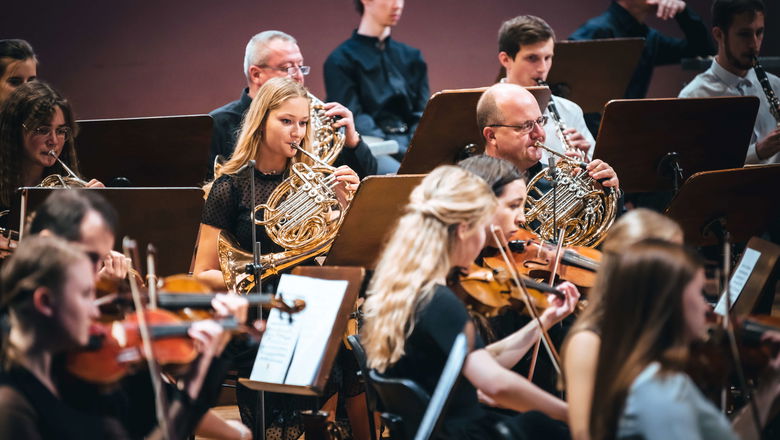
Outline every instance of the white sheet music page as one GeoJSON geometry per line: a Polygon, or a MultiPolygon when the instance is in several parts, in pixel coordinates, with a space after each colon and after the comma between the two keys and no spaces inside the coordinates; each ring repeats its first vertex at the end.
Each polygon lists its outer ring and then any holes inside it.
{"type": "Polygon", "coordinates": [[[339,309],[349,282],[342,280],[327,280],[284,274],[280,280],[277,291],[288,303],[301,298],[306,304],[305,309],[291,317],[276,310],[270,314],[250,378],[255,381],[304,386],[311,385],[318,370],[339,309]]]}
{"type": "Polygon", "coordinates": [[[285,379],[298,339],[299,326],[295,326],[295,316],[291,322],[288,315],[275,308],[270,312],[266,326],[250,377],[251,380],[256,381],[283,384],[285,379]]]}
{"type": "MultiPolygon", "coordinates": [[[[741,293],[762,253],[754,249],[747,248],[744,253],[737,268],[734,272],[729,282],[730,298],[730,305],[733,306],[741,293]]],[[[715,308],[715,312],[721,315],[725,315],[726,311],[726,295],[724,290],[715,308]]]]}
{"type": "Polygon", "coordinates": [[[286,379],[284,384],[305,386],[312,384],[318,371],[340,307],[348,285],[347,280],[327,280],[289,275],[283,275],[279,285],[279,291],[284,293],[285,301],[300,298],[307,302],[303,311],[295,316],[295,322],[299,331],[298,341],[286,379]]]}

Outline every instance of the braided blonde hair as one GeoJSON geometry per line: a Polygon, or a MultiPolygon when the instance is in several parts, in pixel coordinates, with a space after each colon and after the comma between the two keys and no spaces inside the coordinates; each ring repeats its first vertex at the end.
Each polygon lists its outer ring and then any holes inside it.
{"type": "Polygon", "coordinates": [[[403,356],[405,341],[414,328],[415,313],[429,301],[433,294],[435,285],[445,279],[452,266],[451,257],[457,243],[457,226],[462,223],[472,227],[483,227],[494,213],[497,203],[492,191],[482,179],[463,169],[453,166],[442,166],[430,173],[412,193],[404,214],[399,221],[380,259],[368,291],[368,297],[363,307],[365,320],[360,335],[366,350],[369,366],[383,372],[403,356]]]}

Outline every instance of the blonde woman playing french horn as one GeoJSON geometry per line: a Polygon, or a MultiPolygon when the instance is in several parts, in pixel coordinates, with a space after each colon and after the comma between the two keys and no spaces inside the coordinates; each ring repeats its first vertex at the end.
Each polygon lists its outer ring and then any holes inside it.
{"type": "MultiPolygon", "coordinates": [[[[459,167],[443,166],[430,173],[412,193],[409,204],[391,236],[375,271],[364,307],[364,324],[360,334],[367,353],[369,366],[390,377],[412,379],[431,394],[435,388],[453,342],[469,319],[465,306],[445,284],[445,278],[454,268],[470,266],[485,244],[487,227],[494,217],[498,202],[492,191],[482,179],[459,167]]],[[[453,390],[440,437],[451,439],[495,439],[494,426],[501,421],[519,438],[568,438],[566,403],[542,390],[509,369],[529,346],[511,336],[486,347],[478,336],[474,351],[467,356],[462,372],[465,377],[453,390]],[[478,393],[485,402],[524,413],[509,416],[485,409],[478,404],[478,393]]],[[[565,284],[558,287],[569,296],[576,296],[574,285],[565,284]]]]}
{"type": "MultiPolygon", "coordinates": [[[[208,194],[200,226],[200,233],[194,271],[196,277],[214,289],[223,291],[227,289],[220,269],[217,251],[217,240],[220,230],[225,230],[235,236],[242,249],[252,251],[250,212],[258,204],[265,203],[272,192],[287,176],[290,165],[295,161],[311,162],[297,150],[295,144],[306,150],[311,144],[310,116],[309,109],[310,101],[305,88],[290,78],[273,78],[265,83],[258,91],[244,119],[233,156],[215,173],[215,180],[204,187],[208,194]],[[256,195],[250,194],[250,181],[245,176],[250,173],[236,173],[252,159],[256,161],[254,173],[256,195]]],[[[336,169],[333,175],[338,183],[334,189],[342,207],[346,207],[349,194],[355,191],[360,182],[357,174],[345,165],[336,169]]],[[[279,252],[284,250],[268,238],[263,227],[257,227],[257,237],[261,243],[262,253],[279,252]]]]}

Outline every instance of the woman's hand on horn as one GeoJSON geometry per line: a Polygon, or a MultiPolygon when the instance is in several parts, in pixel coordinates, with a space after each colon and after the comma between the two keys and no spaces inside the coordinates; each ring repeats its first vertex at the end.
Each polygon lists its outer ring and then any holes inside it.
{"type": "Polygon", "coordinates": [[[333,175],[335,179],[339,184],[335,187],[336,194],[340,204],[345,209],[357,189],[360,183],[360,180],[356,172],[347,166],[345,165],[339,167],[334,171],[333,175]]]}

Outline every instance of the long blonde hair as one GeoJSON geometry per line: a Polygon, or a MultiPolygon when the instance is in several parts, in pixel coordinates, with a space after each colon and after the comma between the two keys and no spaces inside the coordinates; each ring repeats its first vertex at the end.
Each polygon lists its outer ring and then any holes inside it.
{"type": "MultiPolygon", "coordinates": [[[[264,135],[267,118],[270,112],[278,108],[290,99],[301,97],[311,100],[305,87],[290,78],[283,77],[269,79],[261,86],[254,98],[242,121],[241,128],[237,140],[235,150],[229,160],[215,172],[214,180],[223,175],[234,174],[251,159],[257,159],[260,151],[260,146],[265,139],[264,135]]],[[[300,144],[301,148],[311,152],[312,138],[311,124],[308,124],[300,144]]],[[[305,162],[310,164],[310,160],[301,153],[298,153],[292,162],[305,162]]],[[[212,181],[204,185],[204,189],[208,194],[212,181]]]]}
{"type": "Polygon", "coordinates": [[[454,166],[442,166],[430,173],[412,193],[404,214],[397,224],[380,259],[368,290],[368,297],[363,307],[365,319],[361,337],[366,350],[369,366],[383,372],[403,356],[405,341],[413,329],[416,312],[431,299],[435,283],[443,281],[452,267],[451,257],[457,241],[457,225],[466,224],[472,228],[483,227],[494,213],[497,202],[491,190],[483,180],[467,171],[454,166]]]}

